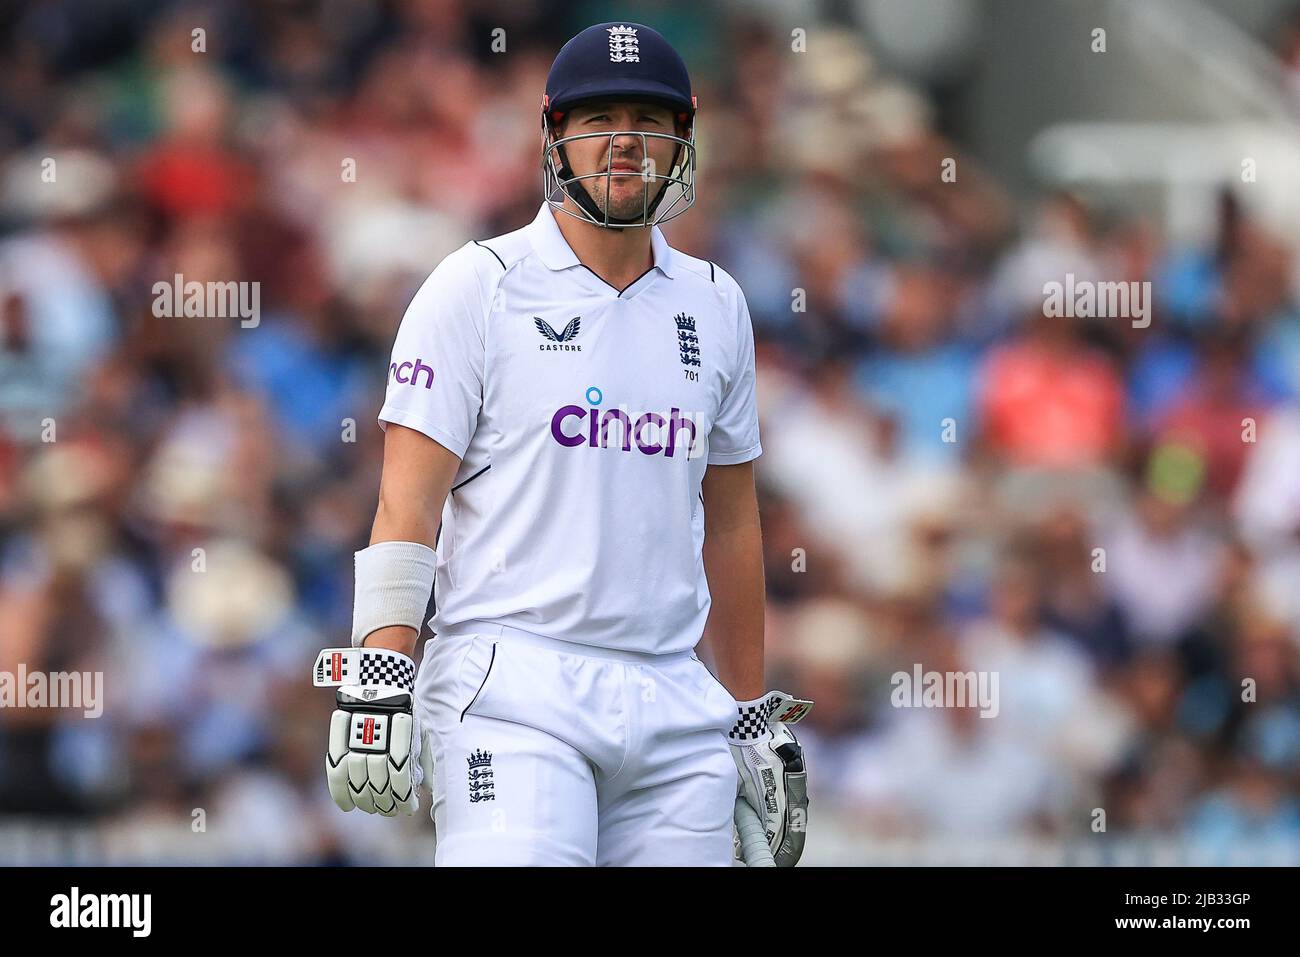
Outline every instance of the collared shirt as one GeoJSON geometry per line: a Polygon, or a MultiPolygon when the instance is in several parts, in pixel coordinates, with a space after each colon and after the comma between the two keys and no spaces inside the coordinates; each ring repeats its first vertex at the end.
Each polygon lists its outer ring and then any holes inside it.
{"type": "Polygon", "coordinates": [[[744,295],[721,268],[671,249],[657,227],[651,231],[654,266],[625,289],[615,289],[579,262],[545,204],[530,225],[494,239],[467,244],[446,258],[420,287],[401,322],[390,361],[386,399],[378,419],[421,431],[461,458],[439,534],[434,633],[485,620],[573,642],[632,651],[670,654],[696,646],[711,604],[702,561],[704,522],[701,482],[707,466],[743,463],[761,454],[756,408],[753,333],[744,295]]]}

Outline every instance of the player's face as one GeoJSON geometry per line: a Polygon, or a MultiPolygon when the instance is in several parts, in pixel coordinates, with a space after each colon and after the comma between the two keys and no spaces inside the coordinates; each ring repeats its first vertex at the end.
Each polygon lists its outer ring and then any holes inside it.
{"type": "MultiPolygon", "coordinates": [[[[636,219],[668,183],[653,176],[670,176],[679,145],[663,137],[645,137],[624,134],[611,137],[607,135],[595,135],[567,143],[564,147],[570,166],[576,176],[611,173],[609,177],[602,176],[580,181],[600,210],[613,219],[636,219]]],[[[565,119],[560,135],[605,134],[621,131],[683,135],[676,127],[672,110],[651,104],[630,102],[594,104],[574,108],[565,119]]]]}

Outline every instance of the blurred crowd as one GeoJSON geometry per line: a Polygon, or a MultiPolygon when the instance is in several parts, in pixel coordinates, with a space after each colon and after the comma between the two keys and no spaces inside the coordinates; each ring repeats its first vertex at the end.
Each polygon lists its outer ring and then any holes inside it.
{"type": "MultiPolygon", "coordinates": [[[[663,2],[637,7],[691,63],[700,103],[700,189],[697,207],[665,228],[673,245],[727,267],[745,289],[756,332],[764,454],[758,464],[768,580],[770,683],[818,702],[798,731],[810,754],[812,808],[863,837],[1081,840],[1104,833],[1164,837],[1225,849],[1246,842],[1300,843],[1300,319],[1295,247],[1262,227],[1227,187],[1218,198],[1218,232],[1202,247],[1172,245],[1153,221],[1064,193],[1014,197],[939,127],[933,98],[883,71],[854,29],[821,24],[815,57],[791,53],[789,32],[764,5],[663,2]],[[1152,321],[1045,318],[1042,285],[1065,277],[1152,283],[1152,321]],[[1000,711],[893,707],[891,675],[923,670],[997,673],[1000,711]]],[[[118,4],[62,0],[0,13],[0,668],[106,673],[103,717],[40,708],[0,710],[0,823],[66,820],[128,834],[164,823],[195,835],[221,834],[237,856],[304,862],[366,860],[375,841],[429,834],[428,818],[396,822],[336,812],[324,787],[321,757],[332,698],[307,680],[316,649],[345,642],[351,623],[352,552],[366,544],[377,498],[382,435],[375,424],[395,327],[420,280],[452,249],[526,224],[541,203],[539,99],[551,57],[568,35],[614,14],[601,4],[448,0],[118,4]],[[261,320],[156,317],[153,285],[173,278],[261,283],[261,320]]]]}

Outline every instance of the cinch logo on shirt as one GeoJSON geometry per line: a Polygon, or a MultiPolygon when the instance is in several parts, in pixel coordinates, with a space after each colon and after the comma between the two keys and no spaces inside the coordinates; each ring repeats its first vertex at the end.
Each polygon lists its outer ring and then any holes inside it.
{"type": "Polygon", "coordinates": [[[423,372],[428,374],[423,384],[424,388],[431,389],[434,377],[434,370],[417,358],[413,363],[409,361],[398,363],[390,363],[390,374],[401,384],[420,384],[420,377],[423,372]]]}
{"type": "Polygon", "coordinates": [[[679,446],[679,433],[685,433],[681,444],[688,458],[703,452],[696,449],[697,425],[690,416],[674,406],[667,416],[654,412],[646,412],[633,421],[630,415],[622,409],[613,408],[603,411],[593,406],[599,405],[603,397],[599,389],[592,387],[587,392],[588,407],[568,404],[556,410],[551,419],[551,434],[558,443],[567,447],[585,445],[595,448],[613,448],[628,452],[634,447],[644,455],[663,454],[671,459],[679,446]]]}

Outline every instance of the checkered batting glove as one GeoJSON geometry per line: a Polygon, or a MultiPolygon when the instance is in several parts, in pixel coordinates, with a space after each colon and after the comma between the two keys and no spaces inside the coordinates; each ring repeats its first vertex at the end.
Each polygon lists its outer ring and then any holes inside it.
{"type": "Polygon", "coordinates": [[[777,866],[793,867],[803,853],[807,820],[807,774],[802,750],[789,726],[807,716],[813,703],[775,690],[754,701],[737,702],[738,718],[727,737],[739,772],[737,793],[753,807],[765,829],[767,840],[777,866]]]}
{"type": "Polygon", "coordinates": [[[331,717],[326,765],[327,781],[332,798],[343,811],[360,810],[387,816],[412,815],[419,809],[418,785],[423,781],[420,760],[421,734],[414,708],[415,663],[407,656],[394,650],[361,648],[323,649],[316,661],[313,677],[315,687],[336,687],[336,708],[331,717]]]}

